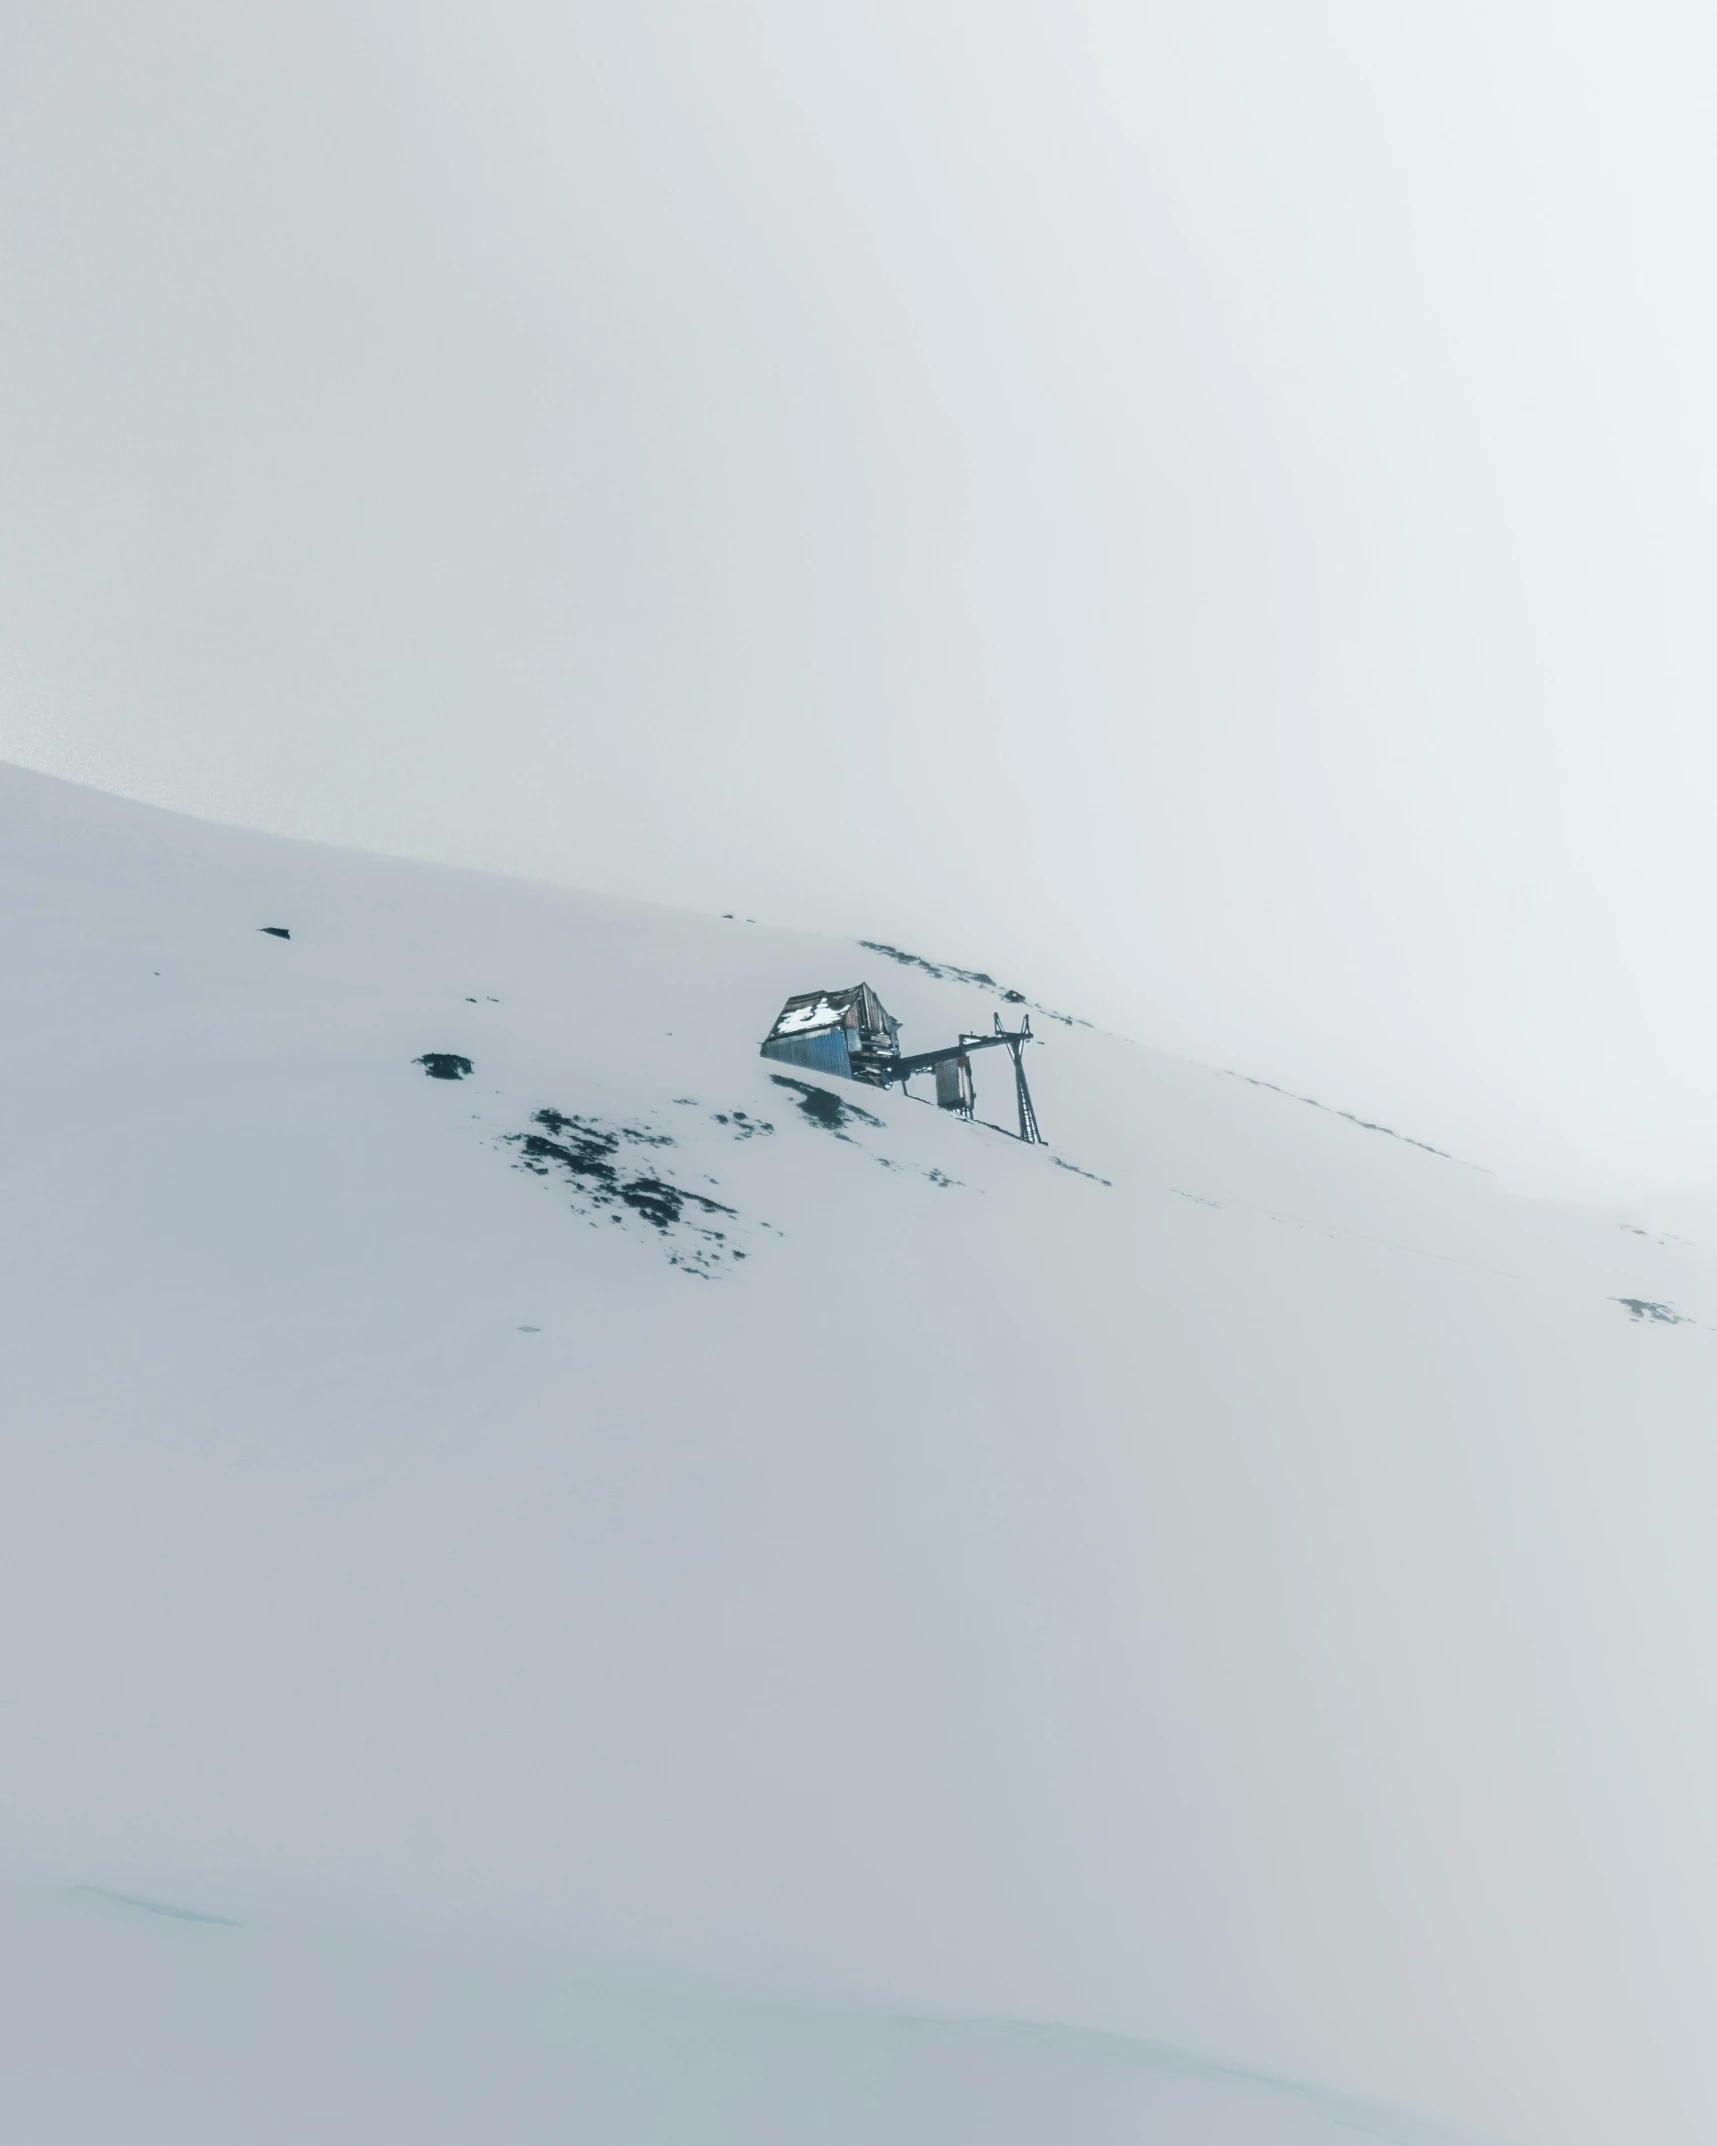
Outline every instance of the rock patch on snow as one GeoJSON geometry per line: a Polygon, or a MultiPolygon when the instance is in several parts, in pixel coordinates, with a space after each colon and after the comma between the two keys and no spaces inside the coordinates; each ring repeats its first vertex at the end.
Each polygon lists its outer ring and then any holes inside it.
{"type": "Polygon", "coordinates": [[[840,1134],[855,1119],[880,1130],[884,1122],[872,1113],[822,1087],[787,1076],[770,1075],[773,1084],[797,1094],[799,1109],[813,1126],[840,1134]]]}
{"type": "Polygon", "coordinates": [[[1030,1008],[1066,1026],[1090,1027],[1090,1023],[1051,1009],[1016,989],[1001,987],[987,972],[970,970],[951,964],[935,962],[887,943],[860,939],[857,944],[903,966],[914,968],[938,980],[955,981],[997,991],[1005,1002],[1030,1008]]]}
{"type": "Polygon", "coordinates": [[[738,1218],[733,1207],[677,1184],[653,1171],[628,1172],[620,1159],[623,1142],[657,1149],[676,1145],[671,1136],[636,1127],[608,1127],[591,1118],[544,1107],[532,1114],[533,1132],[503,1135],[504,1142],[519,1149],[519,1167],[541,1177],[559,1171],[577,1193],[574,1207],[590,1216],[603,1211],[617,1224],[634,1215],[673,1243],[669,1262],[690,1272],[709,1273],[722,1258],[743,1259],[746,1253],[728,1241],[728,1231],[714,1226],[713,1217],[738,1218]]]}

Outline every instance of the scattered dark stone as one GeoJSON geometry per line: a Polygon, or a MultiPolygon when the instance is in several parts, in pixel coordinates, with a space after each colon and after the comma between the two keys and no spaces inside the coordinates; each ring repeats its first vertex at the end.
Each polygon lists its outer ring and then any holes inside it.
{"type": "Polygon", "coordinates": [[[412,1062],[421,1065],[429,1077],[444,1080],[457,1080],[471,1075],[474,1067],[469,1059],[458,1054],[433,1052],[423,1054],[412,1062]]]}
{"type": "Polygon", "coordinates": [[[744,1111],[736,1109],[730,1113],[712,1113],[712,1122],[729,1127],[735,1139],[746,1140],[761,1135],[772,1135],[775,1127],[768,1121],[753,1120],[744,1111]]]}
{"type": "MultiPolygon", "coordinates": [[[[687,1197],[677,1188],[655,1177],[641,1176],[619,1187],[619,1197],[627,1205],[662,1232],[682,1218],[687,1197]]],[[[715,1203],[705,1202],[706,1207],[714,1209],[715,1203]]]]}
{"type": "Polygon", "coordinates": [[[859,945],[903,965],[913,967],[940,980],[954,980],[998,991],[1006,1003],[1025,1006],[1064,1025],[1091,1027],[1090,1023],[1058,1012],[1030,999],[1027,995],[1013,989],[1002,990],[987,972],[969,970],[952,964],[937,963],[884,942],[858,940],[859,945]]]}
{"type": "Polygon", "coordinates": [[[1111,1181],[1071,1163],[1058,1155],[1052,1155],[1051,1160],[1059,1167],[1104,1186],[1111,1186],[1111,1181]]]}
{"type": "MultiPolygon", "coordinates": [[[[664,1233],[671,1224],[681,1222],[688,1203],[707,1215],[736,1216],[736,1209],[702,1195],[649,1176],[640,1176],[621,1186],[618,1195],[624,1203],[664,1233]]],[[[725,1239],[723,1231],[709,1229],[703,1233],[719,1243],[725,1239]]]]}
{"type": "Polygon", "coordinates": [[[725,1232],[709,1226],[707,1217],[737,1218],[734,1208],[649,1173],[627,1174],[619,1161],[623,1141],[658,1147],[675,1145],[671,1137],[635,1128],[610,1128],[588,1118],[547,1108],[535,1112],[531,1123],[541,1130],[504,1137],[520,1151],[520,1167],[545,1178],[556,1168],[566,1174],[590,1208],[610,1210],[609,1221],[622,1224],[627,1209],[666,1237],[678,1225],[692,1232],[692,1240],[680,1239],[671,1262],[689,1273],[705,1270],[727,1250],[725,1232]]]}
{"type": "Polygon", "coordinates": [[[854,1118],[880,1130],[884,1121],[829,1091],[815,1085],[785,1076],[770,1075],[774,1084],[797,1094],[800,1098],[798,1107],[811,1123],[823,1129],[839,1132],[854,1118]]]}
{"type": "Polygon", "coordinates": [[[620,1140],[655,1147],[664,1147],[676,1144],[672,1136],[635,1128],[621,1127],[610,1130],[599,1125],[594,1121],[548,1108],[534,1113],[533,1122],[575,1147],[592,1154],[606,1156],[616,1153],[620,1140]]]}
{"type": "Polygon", "coordinates": [[[1317,1099],[1306,1097],[1272,1082],[1229,1069],[1223,1069],[1226,1075],[1337,1116],[1361,1129],[1379,1133],[1442,1159],[1459,1163],[1463,1167],[1482,1169],[1483,1166],[1466,1164],[1442,1150],[1376,1122],[1364,1120],[1353,1113],[1323,1104],[1317,1099]]]}
{"type": "MultiPolygon", "coordinates": [[[[860,940],[859,944],[870,951],[876,952],[902,965],[914,967],[938,979],[953,979],[995,989],[994,979],[985,972],[972,971],[950,964],[939,964],[883,942],[860,940]]],[[[1020,994],[1005,994],[1022,1002],[1020,994]]]]}
{"type": "Polygon", "coordinates": [[[543,1109],[533,1114],[533,1123],[544,1128],[544,1132],[511,1136],[520,1147],[525,1167],[546,1176],[552,1163],[594,1184],[612,1185],[618,1174],[612,1159],[619,1147],[618,1136],[577,1117],[570,1117],[552,1109],[543,1109]]]}
{"type": "Polygon", "coordinates": [[[289,927],[259,927],[262,934],[274,936],[283,940],[289,940],[291,935],[289,927]]]}
{"type": "Polygon", "coordinates": [[[1614,1300],[1626,1308],[1634,1322],[1648,1321],[1671,1324],[1693,1323],[1687,1316],[1679,1313],[1666,1303],[1619,1296],[1614,1300]]]}

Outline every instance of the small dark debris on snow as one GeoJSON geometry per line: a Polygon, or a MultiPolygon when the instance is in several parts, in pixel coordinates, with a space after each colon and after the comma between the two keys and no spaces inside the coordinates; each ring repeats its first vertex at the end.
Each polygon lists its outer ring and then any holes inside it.
{"type": "Polygon", "coordinates": [[[502,1136],[520,1151],[520,1167],[541,1177],[560,1170],[586,1203],[582,1211],[609,1209],[609,1221],[623,1223],[627,1209],[667,1239],[678,1226],[686,1233],[675,1241],[670,1261],[688,1272],[707,1272],[725,1253],[736,1258],[744,1255],[727,1245],[725,1231],[711,1226],[714,1216],[738,1219],[734,1208],[650,1173],[628,1175],[620,1160],[623,1142],[656,1147],[674,1146],[673,1137],[634,1127],[608,1127],[591,1118],[544,1107],[533,1114],[534,1132],[502,1136]]]}
{"type": "Polygon", "coordinates": [[[437,1052],[429,1052],[421,1055],[412,1062],[422,1066],[429,1077],[444,1080],[457,1080],[471,1075],[473,1071],[472,1061],[458,1054],[437,1052]]]}
{"type": "Polygon", "coordinates": [[[1015,989],[1002,989],[987,972],[969,970],[952,964],[934,962],[886,943],[860,939],[858,945],[903,965],[915,968],[940,980],[953,980],[998,991],[1006,1003],[1031,1007],[1035,1011],[1066,1026],[1091,1026],[1089,1022],[1076,1019],[1041,1004],[1015,989]]]}
{"type": "Polygon", "coordinates": [[[728,1127],[735,1139],[748,1140],[759,1135],[768,1136],[773,1134],[774,1128],[771,1122],[751,1119],[746,1112],[736,1109],[730,1113],[718,1112],[712,1114],[713,1122],[728,1127]]]}
{"type": "Polygon", "coordinates": [[[599,1144],[602,1152],[613,1154],[621,1140],[650,1147],[664,1147],[676,1145],[673,1136],[636,1127],[601,1128],[595,1121],[545,1108],[535,1113],[533,1122],[543,1126],[550,1132],[566,1138],[599,1144]]]}
{"type": "MultiPolygon", "coordinates": [[[[786,1076],[771,1074],[772,1083],[797,1095],[801,1111],[814,1126],[832,1132],[837,1139],[850,1142],[852,1137],[844,1128],[855,1119],[873,1128],[884,1129],[884,1121],[858,1105],[816,1085],[786,1076]]],[[[961,1184],[938,1169],[919,1171],[916,1165],[901,1164],[888,1157],[866,1150],[880,1167],[890,1171],[907,1170],[923,1175],[941,1188],[961,1184]]],[[[756,1128],[765,1133],[773,1129],[764,1122],[756,1128]]],[[[743,1127],[738,1137],[746,1137],[743,1127]]]]}
{"type": "Polygon", "coordinates": [[[1113,1187],[1111,1181],[1079,1166],[1075,1165],[1058,1155],[1050,1157],[1056,1166],[1106,1187],[1113,1187]]]}
{"type": "Polygon", "coordinates": [[[1365,1120],[1354,1113],[1321,1103],[1318,1099],[1307,1097],[1258,1077],[1246,1075],[1233,1069],[1222,1069],[1225,1075],[1339,1117],[1361,1129],[1372,1131],[1397,1140],[1441,1159],[1453,1161],[1463,1167],[1480,1169],[1484,1166],[1462,1163],[1447,1152],[1376,1122],[1365,1120]]]}
{"type": "Polygon", "coordinates": [[[774,1084],[797,1094],[800,1098],[798,1107],[811,1123],[823,1129],[839,1132],[854,1118],[880,1130],[883,1120],[821,1087],[785,1076],[770,1075],[774,1084]]]}
{"type": "Polygon", "coordinates": [[[289,927],[259,927],[261,934],[273,936],[283,940],[289,940],[291,935],[289,927]]]}
{"type": "MultiPolygon", "coordinates": [[[[688,1203],[707,1215],[736,1216],[736,1210],[722,1203],[650,1176],[640,1176],[619,1187],[619,1197],[631,1208],[662,1231],[681,1221],[688,1203]]],[[[705,1234],[720,1242],[725,1234],[718,1230],[706,1230],[705,1234]]]]}
{"type": "MultiPolygon", "coordinates": [[[[985,972],[972,971],[949,964],[939,964],[886,943],[860,940],[861,946],[903,965],[916,968],[938,979],[952,979],[996,989],[995,980],[985,972]]],[[[1019,994],[1009,993],[1004,995],[1023,1002],[1019,994]]]]}
{"type": "Polygon", "coordinates": [[[1627,1309],[1632,1320],[1671,1324],[1692,1323],[1688,1316],[1679,1313],[1666,1303],[1626,1297],[1613,1299],[1627,1309]]]}
{"type": "Polygon", "coordinates": [[[547,1108],[534,1113],[532,1122],[544,1131],[508,1137],[520,1147],[527,1168],[545,1176],[552,1162],[570,1173],[605,1185],[613,1182],[617,1173],[612,1159],[619,1146],[618,1137],[588,1122],[547,1108]]]}

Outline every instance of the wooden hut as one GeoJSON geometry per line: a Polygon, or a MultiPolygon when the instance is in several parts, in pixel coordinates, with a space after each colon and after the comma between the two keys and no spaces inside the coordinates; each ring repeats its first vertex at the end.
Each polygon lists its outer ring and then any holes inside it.
{"type": "Polygon", "coordinates": [[[787,1001],[761,1048],[762,1056],[838,1077],[887,1085],[898,1053],[899,1024],[886,1010],[870,986],[862,982],[846,989],[815,991],[794,996],[787,1001]]]}

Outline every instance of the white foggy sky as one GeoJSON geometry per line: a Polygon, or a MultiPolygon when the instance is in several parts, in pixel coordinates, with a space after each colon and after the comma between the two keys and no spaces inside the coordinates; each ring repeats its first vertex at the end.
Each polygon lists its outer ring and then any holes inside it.
{"type": "Polygon", "coordinates": [[[0,755],[221,819],[898,941],[989,967],[1149,1041],[1251,1069],[1570,1186],[1642,1177],[1717,1184],[1711,989],[1713,705],[1713,24],[1692,7],[1064,0],[615,0],[578,5],[12,3],[0,18],[0,755]]]}

